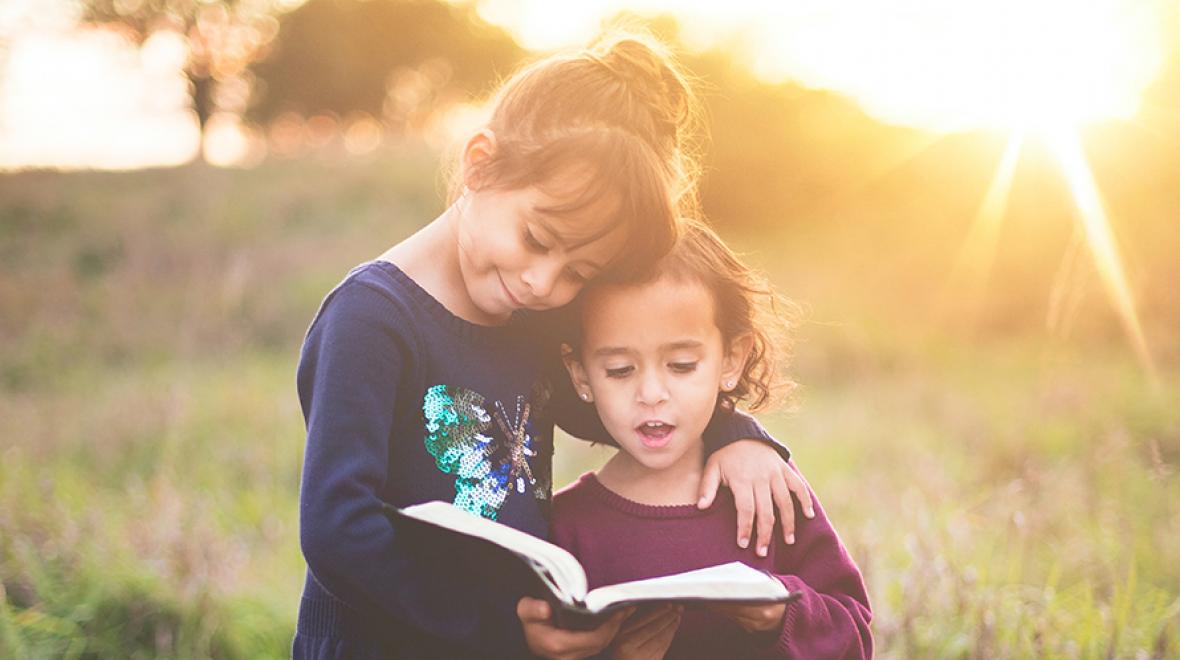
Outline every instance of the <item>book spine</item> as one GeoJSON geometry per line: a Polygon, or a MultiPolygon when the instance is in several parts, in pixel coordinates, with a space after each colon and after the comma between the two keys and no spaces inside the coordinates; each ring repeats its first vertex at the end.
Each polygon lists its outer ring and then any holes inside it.
{"type": "Polygon", "coordinates": [[[570,607],[569,605],[554,599],[550,600],[553,624],[557,627],[569,630],[583,631],[595,629],[610,617],[610,610],[599,613],[593,613],[583,609],[570,607]]]}

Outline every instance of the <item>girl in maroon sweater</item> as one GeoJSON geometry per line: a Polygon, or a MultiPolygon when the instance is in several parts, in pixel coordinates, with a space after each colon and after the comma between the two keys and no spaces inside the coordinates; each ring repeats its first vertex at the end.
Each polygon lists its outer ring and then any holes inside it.
{"type": "Polygon", "coordinates": [[[660,264],[654,279],[640,284],[596,286],[584,294],[579,335],[565,349],[566,364],[580,398],[592,403],[620,450],[596,473],[588,473],[554,496],[553,540],[573,553],[585,566],[591,587],[671,574],[737,560],[775,574],[789,590],[803,592],[801,600],[785,604],[688,609],[669,607],[632,616],[608,650],[616,657],[731,658],[761,657],[858,658],[872,655],[871,612],[863,580],[815,497],[804,508],[796,503],[798,517],[812,507],[816,518],[798,527],[787,543],[779,542],[766,549],[741,549],[733,545],[734,506],[723,500],[702,511],[695,503],[703,467],[702,434],[715,408],[746,400],[754,409],[767,402],[774,384],[774,315],[765,313],[774,295],[705,225],[690,223],[678,244],[660,264]]]}

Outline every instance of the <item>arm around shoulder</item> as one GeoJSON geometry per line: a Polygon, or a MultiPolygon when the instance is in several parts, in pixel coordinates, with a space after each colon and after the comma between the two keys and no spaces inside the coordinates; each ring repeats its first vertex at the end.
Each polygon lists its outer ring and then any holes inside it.
{"type": "Polygon", "coordinates": [[[779,453],[784,463],[790,461],[791,453],[788,447],[777,440],[767,431],[755,417],[741,410],[727,408],[719,403],[703,435],[706,451],[711,454],[740,440],[757,440],[765,443],[779,453]]]}

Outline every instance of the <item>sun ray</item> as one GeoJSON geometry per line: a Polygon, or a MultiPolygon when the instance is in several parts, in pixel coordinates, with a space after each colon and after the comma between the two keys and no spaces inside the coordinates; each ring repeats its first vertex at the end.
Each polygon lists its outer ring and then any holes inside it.
{"type": "Polygon", "coordinates": [[[1066,251],[1062,258],[1050,289],[1049,303],[1046,318],[1046,326],[1051,334],[1063,338],[1069,335],[1089,283],[1089,272],[1085,267],[1087,241],[1081,228],[1075,225],[1071,233],[1066,251]]]}
{"type": "Polygon", "coordinates": [[[880,182],[889,176],[899,171],[920,157],[938,143],[947,138],[945,134],[933,132],[919,132],[900,147],[883,156],[880,161],[869,167],[867,173],[857,183],[861,189],[880,182]]]}
{"type": "Polygon", "coordinates": [[[1139,361],[1152,379],[1156,379],[1156,369],[1138,318],[1133,296],[1128,284],[1112,231],[1097,187],[1076,133],[1065,131],[1052,131],[1045,134],[1045,141],[1060,166],[1068,184],[1078,213],[1077,217],[1101,280],[1139,361]]]}
{"type": "Polygon", "coordinates": [[[974,220],[965,238],[943,293],[944,309],[949,308],[955,301],[965,306],[972,321],[978,312],[995,257],[1001,227],[1024,139],[1023,134],[1017,133],[1009,140],[999,164],[974,220]]]}
{"type": "Polygon", "coordinates": [[[1130,125],[1151,135],[1153,139],[1169,142],[1175,144],[1180,143],[1180,110],[1158,103],[1142,102],[1138,116],[1129,122],[1130,125]]]}

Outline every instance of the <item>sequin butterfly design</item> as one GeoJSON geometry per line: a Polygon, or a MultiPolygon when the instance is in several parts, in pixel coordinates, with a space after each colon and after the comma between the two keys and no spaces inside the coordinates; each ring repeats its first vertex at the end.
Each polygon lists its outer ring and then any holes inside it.
{"type": "Polygon", "coordinates": [[[516,396],[515,409],[511,415],[501,402],[495,401],[494,413],[488,414],[483,396],[469,389],[444,385],[434,385],[427,390],[423,403],[426,431],[425,446],[442,472],[455,475],[455,505],[475,514],[494,520],[512,490],[523,494],[529,489],[537,499],[546,500],[549,495],[549,483],[535,474],[528,460],[537,455],[537,447],[528,425],[532,406],[523,395],[516,396]],[[490,433],[494,423],[504,438],[499,443],[490,433]]]}

